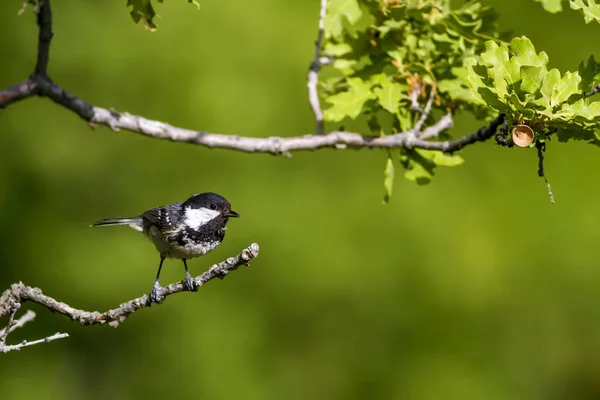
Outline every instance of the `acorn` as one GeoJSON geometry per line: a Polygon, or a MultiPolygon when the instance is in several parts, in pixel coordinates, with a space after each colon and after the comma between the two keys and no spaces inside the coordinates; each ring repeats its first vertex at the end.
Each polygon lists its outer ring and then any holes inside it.
{"type": "Polygon", "coordinates": [[[535,136],[534,131],[529,126],[522,124],[514,126],[511,130],[512,140],[515,145],[519,147],[528,147],[532,142],[535,136]]]}

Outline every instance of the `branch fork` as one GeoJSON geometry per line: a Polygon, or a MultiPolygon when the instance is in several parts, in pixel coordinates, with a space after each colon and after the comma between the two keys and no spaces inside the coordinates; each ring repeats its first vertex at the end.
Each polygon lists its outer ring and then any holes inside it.
{"type": "MultiPolygon", "coordinates": [[[[27,311],[23,316],[15,320],[15,315],[24,302],[36,303],[54,312],[68,317],[84,326],[107,324],[115,328],[132,314],[141,309],[150,307],[149,295],[143,295],[123,303],[119,307],[103,312],[81,310],[59,301],[43,293],[41,289],[28,286],[20,282],[11,285],[0,297],[0,317],[9,314],[8,326],[0,331],[0,352],[6,352],[14,350],[19,350],[23,347],[43,343],[70,336],[65,333],[60,333],[38,340],[30,342],[25,342],[15,345],[6,345],[7,336],[13,331],[35,318],[35,312],[27,311]]],[[[259,247],[257,243],[253,243],[237,255],[229,258],[222,262],[214,265],[207,271],[194,278],[197,288],[216,278],[223,279],[231,272],[236,270],[243,265],[249,266],[251,260],[257,257],[259,253],[259,247]]],[[[183,281],[178,281],[160,289],[159,296],[163,301],[168,296],[187,291],[183,281]]]]}

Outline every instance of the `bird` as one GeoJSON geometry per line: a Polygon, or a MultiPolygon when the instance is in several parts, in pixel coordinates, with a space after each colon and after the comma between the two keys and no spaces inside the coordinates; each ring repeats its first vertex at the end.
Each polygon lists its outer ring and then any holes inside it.
{"type": "Polygon", "coordinates": [[[166,258],[182,259],[185,269],[184,287],[190,291],[197,291],[197,287],[189,272],[186,260],[201,256],[213,250],[221,244],[225,236],[226,226],[229,218],[239,218],[239,214],[231,209],[230,203],[223,196],[210,192],[192,195],[185,201],[157,207],[150,209],[135,217],[113,218],[106,218],[93,223],[91,227],[103,226],[127,225],[148,237],[160,254],[160,261],[156,278],[149,299],[150,304],[155,303],[160,304],[159,292],[162,288],[159,283],[159,279],[163,263],[166,258]]]}

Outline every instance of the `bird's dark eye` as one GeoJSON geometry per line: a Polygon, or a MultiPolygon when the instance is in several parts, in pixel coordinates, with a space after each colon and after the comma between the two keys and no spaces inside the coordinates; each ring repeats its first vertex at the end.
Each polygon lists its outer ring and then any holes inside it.
{"type": "Polygon", "coordinates": [[[217,205],[213,203],[210,204],[210,208],[211,210],[215,210],[217,209],[217,205]]]}

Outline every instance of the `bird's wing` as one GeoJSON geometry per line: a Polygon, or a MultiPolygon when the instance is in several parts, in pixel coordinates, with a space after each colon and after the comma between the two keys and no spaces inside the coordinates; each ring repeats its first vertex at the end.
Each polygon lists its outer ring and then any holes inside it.
{"type": "Polygon", "coordinates": [[[177,227],[174,213],[180,210],[180,204],[176,203],[168,207],[163,206],[154,208],[147,211],[142,214],[142,217],[152,224],[152,225],[156,226],[163,235],[167,236],[176,232],[178,227],[177,227]]]}

